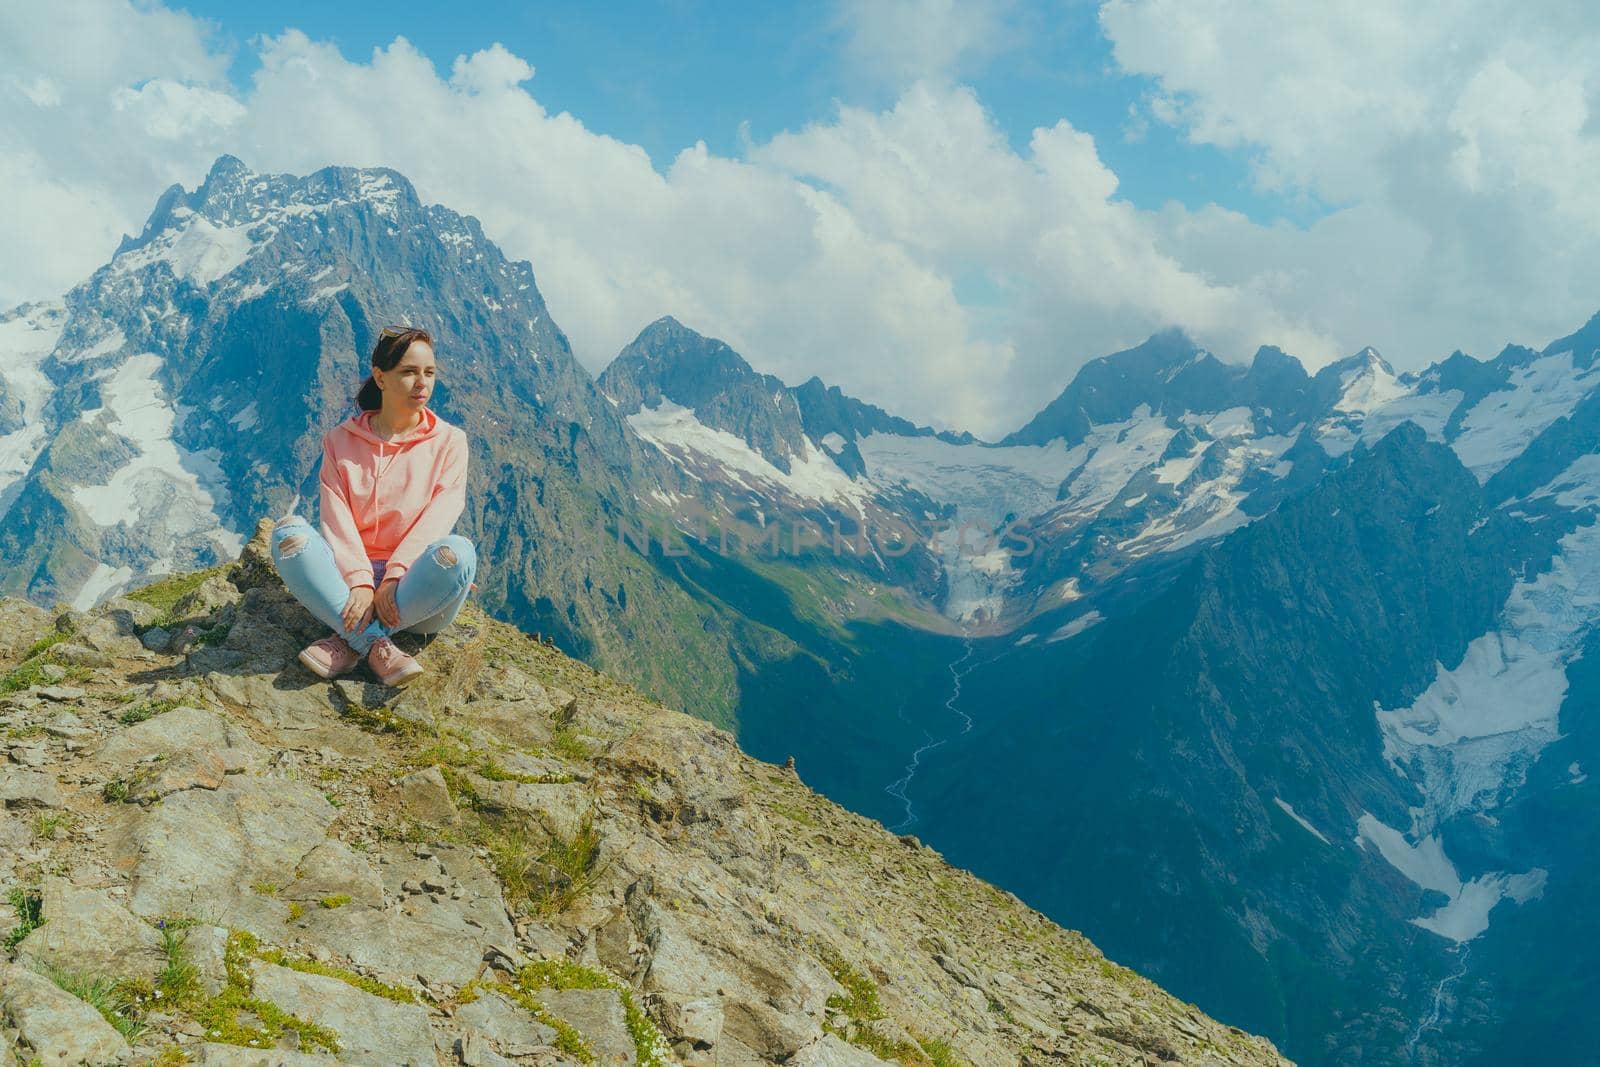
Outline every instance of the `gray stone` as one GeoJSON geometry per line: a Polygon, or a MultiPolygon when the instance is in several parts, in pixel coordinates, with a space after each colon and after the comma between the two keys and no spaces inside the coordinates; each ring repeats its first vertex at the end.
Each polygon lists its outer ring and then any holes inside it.
{"type": "Polygon", "coordinates": [[[850,1044],[833,1034],[825,1033],[818,1041],[801,1049],[789,1063],[797,1067],[882,1067],[886,1062],[867,1051],[850,1044]]]}
{"type": "Polygon", "coordinates": [[[339,1036],[341,1062],[354,1065],[371,1063],[375,1067],[434,1067],[436,1060],[427,1010],[421,1006],[394,1002],[365,992],[336,979],[299,972],[274,965],[260,963],[254,964],[254,994],[303,1019],[333,1029],[339,1036]]]}
{"type": "Polygon", "coordinates": [[[160,615],[160,611],[151,604],[121,596],[114,596],[96,608],[96,614],[102,615],[114,625],[118,627],[119,632],[125,635],[135,635],[140,628],[150,626],[160,615]]]}
{"type": "Polygon", "coordinates": [[[144,647],[155,652],[165,652],[170,645],[172,638],[171,632],[158,626],[145,631],[140,640],[144,647]]]}
{"type": "Polygon", "coordinates": [[[0,964],[0,1011],[16,1029],[21,1040],[31,1047],[38,1058],[45,1063],[98,1064],[121,1061],[130,1052],[127,1043],[92,1006],[62,990],[48,979],[22,966],[0,964]]]}
{"type": "Polygon", "coordinates": [[[426,825],[438,827],[459,825],[460,816],[451,798],[440,768],[433,766],[405,776],[398,781],[398,800],[408,815],[426,825]]]}
{"type": "Polygon", "coordinates": [[[294,661],[305,644],[297,634],[283,628],[267,615],[249,611],[241,611],[235,617],[224,643],[228,648],[246,652],[256,659],[280,668],[294,661]]]}
{"type": "Polygon", "coordinates": [[[786,1062],[788,1058],[806,1046],[815,1042],[823,1036],[818,1022],[804,1016],[788,1016],[762,1001],[730,998],[723,1003],[724,1019],[723,1034],[731,1037],[769,1059],[786,1062]]]}
{"type": "Polygon", "coordinates": [[[191,1061],[204,1067],[323,1067],[327,1065],[336,1065],[341,1062],[331,1055],[274,1049],[257,1049],[211,1042],[207,1042],[200,1047],[197,1059],[191,1061]]]}
{"type": "Polygon", "coordinates": [[[41,892],[41,918],[45,921],[18,945],[19,957],[40,964],[48,964],[67,970],[116,978],[151,977],[167,963],[159,933],[100,890],[76,887],[62,878],[47,878],[41,892]]]}
{"type": "Polygon", "coordinates": [[[88,667],[110,667],[113,662],[111,658],[101,651],[73,642],[60,642],[51,649],[52,657],[73,665],[88,667]]]}
{"type": "Polygon", "coordinates": [[[37,694],[47,699],[60,702],[80,700],[86,696],[86,690],[73,686],[41,686],[36,690],[37,694]]]}
{"type": "Polygon", "coordinates": [[[497,809],[519,811],[534,816],[548,833],[570,840],[578,833],[583,819],[593,809],[593,803],[584,786],[578,783],[524,783],[512,781],[492,781],[472,776],[472,786],[484,803],[497,809]]]}
{"type": "Polygon", "coordinates": [[[28,601],[19,598],[3,597],[0,601],[0,656],[8,660],[16,659],[54,627],[49,613],[28,601]]]}
{"type": "Polygon", "coordinates": [[[0,771],[0,807],[10,810],[29,809],[50,809],[63,807],[63,800],[54,776],[43,772],[4,767],[0,771]]]}
{"type": "Polygon", "coordinates": [[[578,1030],[595,1051],[597,1063],[614,1067],[627,1067],[636,1063],[636,1050],[626,1024],[626,1015],[618,991],[613,989],[577,989],[563,990],[548,989],[538,991],[535,996],[551,1012],[578,1030]]]}
{"type": "Polygon", "coordinates": [[[208,577],[174,604],[171,613],[173,617],[190,622],[201,622],[207,625],[224,620],[224,609],[234,606],[240,598],[240,593],[224,572],[208,577]]]}
{"type": "Polygon", "coordinates": [[[176,793],[191,789],[218,789],[224,781],[226,769],[222,756],[214,750],[181,752],[172,758],[155,763],[153,774],[139,776],[130,789],[127,799],[132,802],[147,804],[176,793]]]}
{"type": "Polygon", "coordinates": [[[456,1041],[454,1050],[459,1061],[465,1067],[515,1067],[514,1062],[501,1055],[492,1048],[484,1035],[477,1031],[469,1031],[456,1041]]]}
{"type": "Polygon", "coordinates": [[[254,882],[279,878],[321,841],[337,813],[317,790],[297,781],[229,776],[216,791],[193,790],[176,794],[120,826],[112,835],[113,852],[131,869],[129,907],[137,914],[147,916],[229,914],[229,908],[243,896],[256,897],[247,888],[254,882]]]}
{"type": "Polygon", "coordinates": [[[45,745],[39,741],[31,743],[13,746],[8,753],[10,759],[18,765],[29,768],[39,768],[45,766],[49,761],[48,752],[45,745]]]}
{"type": "Polygon", "coordinates": [[[72,713],[63,711],[55,718],[44,726],[46,733],[56,738],[70,740],[82,740],[94,736],[94,731],[84,726],[83,722],[72,713]]]}
{"type": "Polygon", "coordinates": [[[187,957],[195,967],[202,987],[208,995],[214,996],[221,992],[227,981],[225,957],[229,935],[229,931],[221,927],[205,925],[195,925],[184,930],[179,933],[187,957]]]}
{"type": "Polygon", "coordinates": [[[158,755],[173,757],[183,753],[215,755],[228,773],[263,767],[268,755],[268,750],[252,739],[243,727],[214,712],[191,707],[179,707],[119,731],[111,736],[95,754],[95,761],[110,773],[127,771],[143,761],[158,755]]]}
{"type": "Polygon", "coordinates": [[[551,706],[543,697],[537,700],[479,701],[468,703],[459,709],[459,714],[468,721],[508,743],[528,748],[541,748],[550,742],[554,729],[550,718],[551,706]]]}
{"type": "Polygon", "coordinates": [[[327,840],[316,846],[299,862],[299,878],[280,894],[283,898],[304,901],[313,901],[335,896],[349,896],[352,904],[376,907],[383,905],[383,884],[369,857],[353,850],[340,840],[327,840]]]}
{"type": "Polygon", "coordinates": [[[556,1031],[536,1019],[520,1005],[511,1002],[492,992],[485,992],[474,1001],[459,1008],[454,1019],[460,1024],[473,1028],[490,1036],[500,1051],[508,1056],[518,1057],[530,1055],[538,1049],[553,1045],[556,1039],[556,1031]]]}
{"type": "Polygon", "coordinates": [[[306,730],[325,726],[333,717],[333,711],[327,699],[327,687],[319,681],[309,686],[302,683],[277,683],[271,675],[262,674],[215,673],[206,675],[206,682],[225,702],[244,709],[265,725],[282,730],[306,730]]]}
{"type": "Polygon", "coordinates": [[[719,999],[711,996],[699,997],[682,1000],[664,995],[659,998],[662,1005],[664,1029],[672,1036],[687,1040],[696,1047],[703,1048],[714,1046],[720,1038],[724,1021],[723,1008],[719,999]]]}

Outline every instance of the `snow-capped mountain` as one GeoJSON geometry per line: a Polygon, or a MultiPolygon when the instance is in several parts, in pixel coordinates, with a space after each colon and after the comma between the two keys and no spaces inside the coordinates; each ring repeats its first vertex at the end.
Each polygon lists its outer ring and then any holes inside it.
{"type": "Polygon", "coordinates": [[[1022,428],[994,444],[917,426],[832,391],[834,404],[872,413],[867,419],[831,417],[819,399],[831,391],[815,380],[795,389],[754,370],[726,345],[667,319],[648,327],[600,377],[600,384],[638,432],[701,482],[719,484],[762,515],[818,512],[842,528],[873,517],[923,531],[943,579],[930,598],[949,619],[984,632],[1017,628],[1039,613],[1062,607],[1079,619],[1097,612],[1094,595],[1141,561],[1191,549],[1245,525],[1342,462],[1358,443],[1371,444],[1406,420],[1453,448],[1484,481],[1600,382],[1582,332],[1539,351],[1511,347],[1488,364],[1460,354],[1419,374],[1399,375],[1370,347],[1311,376],[1298,361],[1274,348],[1262,348],[1248,366],[1224,363],[1174,330],[1086,365],[1059,396],[1022,428]]]}
{"type": "Polygon", "coordinates": [[[434,403],[442,416],[466,428],[475,445],[464,529],[478,539],[489,566],[478,580],[485,603],[525,626],[621,670],[658,692],[714,694],[728,715],[728,683],[719,694],[705,679],[730,677],[725,640],[705,607],[604,535],[607,521],[642,493],[677,486],[681,478],[633,434],[576,360],[540,297],[530,264],[507,260],[471,218],[420,200],[406,178],[392,171],[330,168],[305,176],[259,174],[224,156],[193,192],[176,186],[161,197],[143,231],[58,305],[20,308],[1,321],[0,545],[7,550],[0,591],[84,606],[168,571],[196,569],[231,557],[260,517],[314,511],[321,433],[349,414],[377,331],[396,322],[426,326],[436,338],[442,372],[434,403]],[[637,655],[660,641],[662,654],[637,655]]]}
{"type": "Polygon", "coordinates": [[[475,442],[464,531],[480,542],[484,606],[737,731],[744,746],[769,759],[795,754],[809,784],[934,844],[1219,1016],[1271,1035],[1303,1062],[1507,1062],[1532,1049],[1553,1062],[1580,1061],[1600,1038],[1585,1012],[1600,986],[1600,924],[1587,896],[1600,870],[1600,728],[1590,722],[1600,689],[1600,318],[1540,350],[1512,346],[1488,362],[1457,353],[1419,373],[1398,374],[1370,348],[1312,374],[1290,355],[1264,347],[1245,365],[1220,359],[1174,331],[1087,364],[1037,416],[998,443],[915,425],[814,379],[791,387],[671,318],[649,325],[596,381],[577,363],[539,295],[531,265],[507,260],[471,218],[428,204],[395,171],[330,168],[308,176],[261,175],[224,156],[199,188],[165,193],[142,232],[61,301],[0,315],[0,591],[84,605],[158,574],[225,559],[261,516],[312,508],[321,432],[346,413],[377,329],[404,320],[434,331],[443,372],[435,406],[475,442]],[[780,551],[722,552],[690,536],[708,518],[780,551]]]}

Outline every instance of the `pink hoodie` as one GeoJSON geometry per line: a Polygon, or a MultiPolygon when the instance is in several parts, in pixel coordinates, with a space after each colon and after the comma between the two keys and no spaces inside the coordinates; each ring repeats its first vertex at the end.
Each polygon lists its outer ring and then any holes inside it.
{"type": "Polygon", "coordinates": [[[464,509],[469,447],[465,433],[424,407],[419,424],[406,435],[386,442],[371,430],[371,411],[352,417],[324,434],[320,485],[321,530],[349,587],[375,584],[371,560],[387,560],[384,579],[399,578],[429,544],[449,534],[464,509]]]}

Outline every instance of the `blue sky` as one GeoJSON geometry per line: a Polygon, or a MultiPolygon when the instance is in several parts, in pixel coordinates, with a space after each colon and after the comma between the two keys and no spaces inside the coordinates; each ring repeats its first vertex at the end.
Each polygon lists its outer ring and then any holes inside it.
{"type": "MultiPolygon", "coordinates": [[[[832,115],[838,103],[880,108],[893,102],[896,87],[850,61],[844,20],[821,4],[666,0],[660,2],[558,3],[317,2],[302,0],[247,6],[229,0],[193,0],[172,5],[214,22],[237,56],[228,74],[243,91],[260,62],[249,41],[293,27],[336,46],[350,61],[365,61],[375,49],[403,36],[447,73],[454,59],[498,42],[536,67],[530,90],[549,110],[570,112],[590,129],[644,147],[659,170],[681,150],[701,140],[717,155],[738,156],[746,137],[759,141],[832,115]]],[[[1241,212],[1256,222],[1310,223],[1326,212],[1311,193],[1281,195],[1262,190],[1250,179],[1250,153],[1191,143],[1174,127],[1148,122],[1130,139],[1130,113],[1153,88],[1152,79],[1120,72],[1098,23],[1096,3],[1071,1],[1017,6],[1008,12],[1008,38],[997,53],[959,70],[960,80],[973,87],[1018,151],[1024,150],[1034,129],[1065,119],[1094,137],[1101,157],[1120,179],[1119,195],[1145,209],[1173,199],[1191,208],[1213,203],[1241,212]]]]}
{"type": "Polygon", "coordinates": [[[1020,426],[1088,361],[1176,326],[1224,359],[1247,361],[1260,344],[1275,344],[1314,368],[1371,344],[1399,370],[1418,370],[1458,349],[1488,359],[1510,341],[1539,347],[1574,330],[1600,308],[1600,203],[1591,186],[1600,161],[1600,14],[1590,6],[1467,0],[1433,6],[1292,0],[831,0],[819,5],[668,0],[653,4],[104,0],[0,1],[0,189],[0,306],[59,297],[100,267],[173,183],[193,188],[223,152],[265,172],[305,174],[330,164],[398,169],[426,200],[475,216],[510,257],[531,261],[550,310],[586,366],[598,371],[649,322],[665,314],[730,344],[759,369],[796,383],[813,375],[916,421],[996,436],[1020,426]]]}

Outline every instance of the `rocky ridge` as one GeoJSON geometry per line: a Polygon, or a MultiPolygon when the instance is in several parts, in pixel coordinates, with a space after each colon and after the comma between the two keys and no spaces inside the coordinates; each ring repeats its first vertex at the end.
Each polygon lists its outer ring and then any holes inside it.
{"type": "Polygon", "coordinates": [[[1284,1063],[1267,1042],[1220,1024],[1103,957],[1094,946],[922,847],[815,795],[793,770],[745,757],[727,732],[663,706],[472,608],[420,653],[433,671],[399,693],[358,675],[329,684],[306,673],[293,656],[320,628],[281,588],[265,554],[266,522],[233,564],[172,578],[86,612],[51,613],[20,600],[0,600],[0,746],[0,885],[6,889],[6,958],[0,961],[0,1063],[415,1064],[801,1064],[1284,1063]]]}

